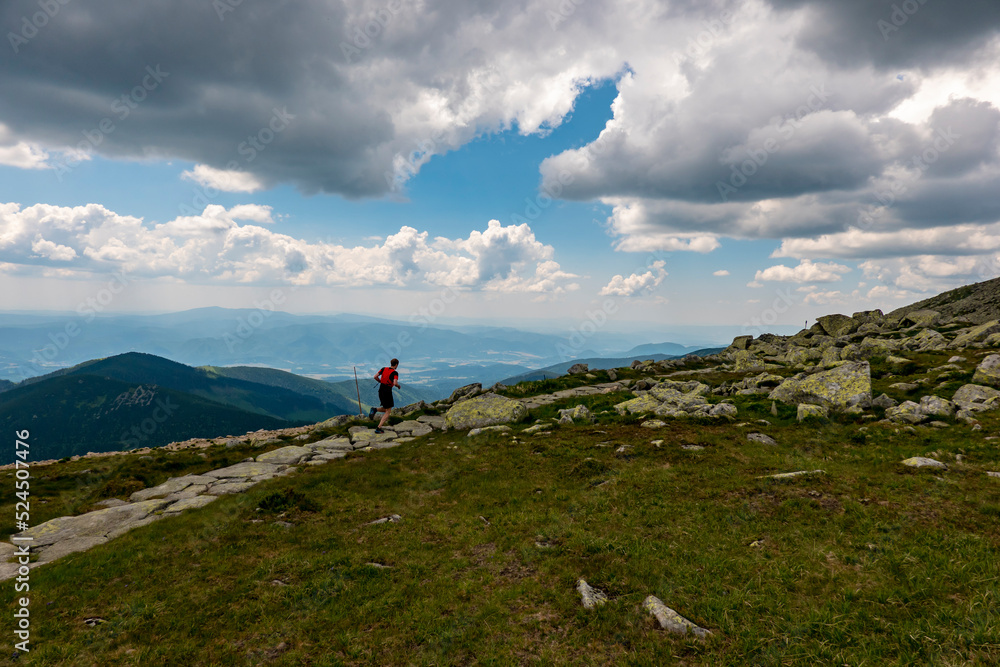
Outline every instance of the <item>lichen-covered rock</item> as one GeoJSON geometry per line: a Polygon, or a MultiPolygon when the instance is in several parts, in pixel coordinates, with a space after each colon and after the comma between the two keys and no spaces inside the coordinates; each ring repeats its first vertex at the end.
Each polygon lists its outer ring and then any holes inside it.
{"type": "Polygon", "coordinates": [[[867,407],[871,400],[871,383],[870,364],[866,361],[843,364],[833,369],[808,375],[801,374],[785,380],[769,394],[769,398],[787,403],[807,403],[821,405],[831,409],[845,409],[856,406],[867,407]]]}
{"type": "Polygon", "coordinates": [[[977,367],[973,376],[973,383],[1000,387],[1000,355],[996,354],[991,354],[985,358],[977,367]]]}
{"type": "Polygon", "coordinates": [[[973,327],[966,331],[960,333],[951,341],[951,347],[958,349],[966,347],[974,343],[978,343],[985,342],[991,335],[1000,333],[1000,320],[993,320],[983,324],[973,327]]]}
{"type": "Polygon", "coordinates": [[[861,324],[852,318],[841,314],[833,314],[817,317],[817,322],[827,334],[834,337],[838,337],[846,335],[854,331],[861,324]]]}
{"type": "Polygon", "coordinates": [[[820,362],[823,366],[829,366],[841,360],[841,348],[834,346],[830,346],[823,350],[820,362]]]}
{"type": "Polygon", "coordinates": [[[592,423],[594,418],[590,410],[582,404],[570,409],[560,409],[559,412],[560,417],[558,421],[560,424],[579,423],[592,423]]]}
{"type": "Polygon", "coordinates": [[[735,350],[743,350],[747,349],[748,344],[753,340],[753,335],[744,335],[735,337],[730,347],[735,350]]]}
{"type": "Polygon", "coordinates": [[[647,394],[615,405],[614,407],[617,412],[622,415],[628,414],[639,414],[656,410],[661,404],[654,396],[647,394]]]}
{"type": "Polygon", "coordinates": [[[701,638],[711,635],[710,631],[695,624],[664,604],[661,600],[654,596],[650,595],[645,600],[643,604],[644,608],[655,617],[662,628],[674,633],[684,635],[689,633],[701,638]]]}
{"type": "Polygon", "coordinates": [[[895,407],[888,408],[885,413],[886,417],[892,421],[896,422],[916,424],[923,421],[928,417],[921,410],[920,405],[912,401],[904,401],[903,403],[895,407]]]}
{"type": "Polygon", "coordinates": [[[577,583],[577,589],[581,596],[584,608],[590,609],[603,604],[607,602],[607,597],[603,592],[588,585],[584,579],[579,579],[577,583]]]}
{"type": "Polygon", "coordinates": [[[870,358],[876,356],[888,356],[894,351],[900,349],[900,344],[897,340],[868,337],[863,340],[860,344],[860,354],[865,358],[870,358]]]}
{"type": "Polygon", "coordinates": [[[472,384],[465,385],[454,390],[446,402],[451,403],[474,396],[482,391],[482,387],[481,383],[470,383],[472,384]]]}
{"type": "Polygon", "coordinates": [[[713,417],[728,418],[733,418],[737,416],[738,410],[736,406],[728,403],[720,403],[712,406],[709,410],[709,416],[713,417]]]}
{"type": "Polygon", "coordinates": [[[919,406],[922,413],[929,416],[950,417],[954,415],[955,411],[955,407],[952,402],[937,396],[929,395],[921,398],[919,406]]]}
{"type": "Polygon", "coordinates": [[[491,393],[483,395],[457,403],[450,408],[446,415],[447,424],[450,428],[459,429],[474,428],[519,421],[527,415],[527,410],[520,402],[491,393]]]}
{"type": "Polygon", "coordinates": [[[754,370],[764,370],[764,362],[760,360],[748,350],[739,350],[732,354],[733,370],[737,372],[742,372],[754,370]]]}
{"type": "Polygon", "coordinates": [[[578,363],[569,367],[566,373],[571,375],[589,373],[589,365],[582,363],[578,363]]]}
{"type": "Polygon", "coordinates": [[[930,310],[916,310],[905,313],[902,319],[903,324],[910,324],[924,328],[931,327],[938,323],[941,316],[938,311],[930,310]]]}
{"type": "Polygon", "coordinates": [[[1000,408],[1000,391],[992,388],[974,384],[967,384],[957,390],[952,399],[953,403],[965,410],[973,412],[980,412],[1000,408]]]}
{"type": "Polygon", "coordinates": [[[816,418],[827,418],[829,413],[828,408],[820,405],[802,403],[797,405],[797,420],[802,421],[807,418],[811,417],[816,418]]]}
{"type": "Polygon", "coordinates": [[[261,462],[243,462],[220,469],[209,471],[202,474],[215,478],[230,478],[241,477],[248,478],[261,475],[277,473],[285,469],[286,465],[261,462]]]}
{"type": "Polygon", "coordinates": [[[930,329],[925,329],[903,342],[902,347],[908,350],[919,351],[937,351],[946,349],[948,346],[948,341],[940,332],[930,329]]]}
{"type": "Polygon", "coordinates": [[[311,455],[312,451],[307,448],[299,446],[288,446],[267,452],[256,457],[256,461],[269,463],[280,464],[295,465],[311,455]]]}
{"type": "Polygon", "coordinates": [[[511,432],[511,428],[506,425],[496,425],[492,426],[488,426],[470,429],[466,437],[473,437],[485,433],[498,433],[505,434],[511,432]]]}
{"type": "Polygon", "coordinates": [[[925,457],[912,457],[901,461],[902,464],[909,467],[920,468],[924,468],[926,467],[938,469],[947,469],[947,465],[937,460],[925,457]]]}
{"type": "Polygon", "coordinates": [[[872,400],[871,407],[880,407],[885,409],[897,406],[898,402],[884,393],[872,400]]]}

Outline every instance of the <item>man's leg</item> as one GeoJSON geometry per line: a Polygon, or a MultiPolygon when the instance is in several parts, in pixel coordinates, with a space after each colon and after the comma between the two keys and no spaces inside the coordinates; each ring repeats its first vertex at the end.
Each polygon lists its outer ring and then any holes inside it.
{"type": "Polygon", "coordinates": [[[379,411],[384,413],[378,426],[381,429],[385,425],[388,420],[390,415],[391,409],[387,408],[380,408],[379,411]]]}

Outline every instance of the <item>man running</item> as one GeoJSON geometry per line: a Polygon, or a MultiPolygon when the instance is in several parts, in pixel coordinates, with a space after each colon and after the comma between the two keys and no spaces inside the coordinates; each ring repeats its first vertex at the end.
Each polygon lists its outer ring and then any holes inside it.
{"type": "Polygon", "coordinates": [[[376,413],[379,412],[383,413],[381,420],[375,430],[375,433],[383,433],[383,427],[388,420],[394,404],[392,392],[393,387],[399,388],[397,367],[399,362],[398,359],[393,358],[390,363],[390,367],[384,367],[375,374],[374,379],[379,382],[378,395],[381,407],[372,407],[369,413],[369,419],[374,419],[376,413]]]}

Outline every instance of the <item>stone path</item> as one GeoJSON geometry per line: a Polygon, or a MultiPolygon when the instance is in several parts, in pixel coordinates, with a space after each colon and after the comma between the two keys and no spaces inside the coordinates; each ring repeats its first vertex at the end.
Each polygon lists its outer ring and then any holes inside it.
{"type": "MultiPolygon", "coordinates": [[[[0,542],[0,561],[15,555],[20,545],[30,545],[30,554],[38,556],[38,560],[27,564],[30,569],[108,541],[130,530],[186,510],[203,507],[224,495],[244,492],[260,482],[291,474],[301,465],[321,465],[344,457],[348,451],[368,451],[392,448],[438,429],[445,429],[444,417],[426,416],[413,420],[405,421],[380,434],[365,426],[353,426],[349,428],[350,437],[334,436],[310,444],[285,446],[221,469],[169,479],[162,484],[133,493],[127,502],[117,499],[103,501],[104,508],[76,516],[58,517],[12,536],[12,542],[0,542]]],[[[0,581],[13,578],[22,566],[16,562],[0,562],[0,581]]]]}
{"type": "Polygon", "coordinates": [[[526,408],[531,409],[551,404],[563,399],[616,392],[625,390],[632,381],[626,380],[622,381],[594,384],[562,390],[549,394],[545,394],[518,399],[526,408]]]}

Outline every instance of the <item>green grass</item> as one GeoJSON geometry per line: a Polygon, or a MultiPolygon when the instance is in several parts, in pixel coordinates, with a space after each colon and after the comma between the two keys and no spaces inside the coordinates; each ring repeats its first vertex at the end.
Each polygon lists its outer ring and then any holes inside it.
{"type": "MultiPolygon", "coordinates": [[[[981,471],[1000,469],[1000,451],[984,436],[998,432],[1000,418],[987,414],[980,432],[964,426],[909,431],[837,418],[798,425],[789,405],[770,415],[770,400],[736,397],[744,425],[672,420],[667,428],[651,431],[606,409],[623,396],[598,394],[532,411],[532,418],[555,416],[557,409],[584,402],[599,415],[594,425],[557,427],[549,436],[483,434],[435,433],[390,450],[363,453],[257,485],[250,491],[134,531],[106,544],[31,571],[32,650],[17,665],[517,665],[521,664],[750,665],[984,665],[1000,663],[997,550],[1000,546],[1000,485],[981,471]],[[670,635],[657,627],[640,605],[650,593],[715,634],[706,643],[670,635]],[[609,594],[608,605],[585,611],[573,586],[580,577],[609,594]],[[948,472],[910,471],[898,462],[913,455],[934,455],[952,466],[948,472]],[[759,479],[763,474],[821,468],[828,474],[783,481],[759,479]],[[745,441],[753,429],[776,437],[777,448],[745,441]],[[389,513],[402,515],[401,523],[366,524],[389,513]],[[93,616],[105,621],[91,628],[82,621],[93,616]]],[[[163,458],[138,464],[123,457],[38,468],[32,490],[62,494],[67,505],[82,508],[114,484],[137,478],[150,485],[177,474],[163,458]],[[73,486],[83,464],[114,468],[104,479],[73,486]]],[[[192,472],[220,466],[222,458],[242,459],[248,452],[215,448],[199,453],[175,453],[192,472]]],[[[16,593],[8,581],[0,599],[10,619],[16,593]]]]}

